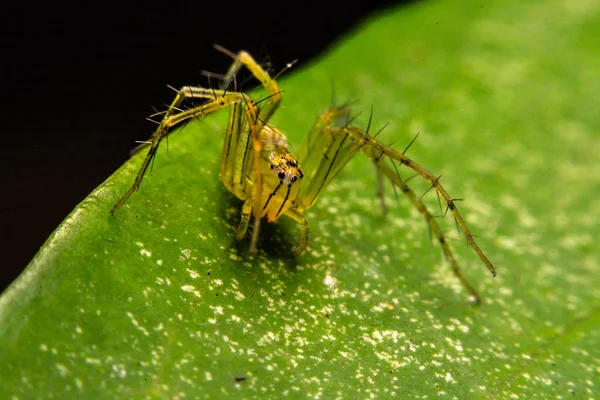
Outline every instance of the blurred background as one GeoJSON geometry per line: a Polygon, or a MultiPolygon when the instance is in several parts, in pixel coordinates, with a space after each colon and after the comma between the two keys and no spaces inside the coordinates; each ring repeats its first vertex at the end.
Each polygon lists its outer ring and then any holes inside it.
{"type": "Polygon", "coordinates": [[[0,293],[19,275],[48,237],[74,207],[127,160],[136,140],[147,140],[155,126],[144,119],[153,112],[152,106],[163,109],[164,103],[172,101],[173,93],[165,86],[206,85],[206,78],[200,75],[201,70],[224,73],[231,62],[212,48],[213,42],[233,51],[246,49],[260,61],[271,61],[277,71],[290,61],[298,59],[297,68],[315,59],[372,13],[408,1],[379,1],[363,2],[333,1],[290,5],[262,2],[205,2],[176,3],[171,1],[161,8],[145,5],[140,8],[118,3],[96,2],[75,7],[48,2],[42,5],[21,2],[17,5],[3,5],[0,38],[2,53],[0,64],[1,129],[3,141],[0,151],[0,169],[2,176],[0,203],[0,293]]]}

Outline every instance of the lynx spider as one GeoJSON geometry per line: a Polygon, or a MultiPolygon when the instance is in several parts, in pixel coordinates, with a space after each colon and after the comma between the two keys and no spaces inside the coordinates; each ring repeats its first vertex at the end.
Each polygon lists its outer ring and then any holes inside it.
{"type": "Polygon", "coordinates": [[[436,176],[398,151],[380,142],[366,130],[351,125],[348,105],[332,106],[323,112],[314,124],[297,156],[292,155],[285,134],[268,123],[280,105],[282,96],[278,83],[245,50],[235,54],[219,46],[214,47],[234,60],[223,81],[227,85],[219,90],[186,86],[180,89],[153,135],[142,147],[149,146],[148,152],[132,186],[112,208],[110,214],[116,212],[138,188],[162,141],[170,132],[172,128],[193,118],[199,119],[224,108],[230,109],[222,154],[220,176],[226,188],[244,202],[236,237],[240,241],[247,232],[250,219],[254,217],[250,252],[256,252],[260,222],[265,217],[270,223],[285,215],[297,221],[301,227],[302,235],[299,245],[291,253],[298,256],[308,247],[309,231],[304,212],[312,206],[321,192],[357,152],[362,151],[377,167],[379,194],[384,205],[381,193],[382,176],[385,176],[402,191],[427,222],[431,232],[437,239],[455,275],[479,304],[480,296],[462,274],[444,235],[430,211],[398,173],[397,168],[403,165],[411,169],[429,183],[451,212],[469,244],[495,277],[495,268],[477,244],[452,198],[443,187],[436,176]],[[257,102],[243,92],[227,91],[241,67],[246,67],[271,95],[257,102]],[[182,104],[187,98],[204,101],[201,105],[182,110],[182,104]]]}

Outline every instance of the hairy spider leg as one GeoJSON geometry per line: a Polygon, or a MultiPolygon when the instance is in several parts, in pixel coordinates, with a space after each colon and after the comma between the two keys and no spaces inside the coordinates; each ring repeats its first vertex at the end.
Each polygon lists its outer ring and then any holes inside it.
{"type": "Polygon", "coordinates": [[[348,135],[333,134],[336,126],[347,123],[348,119],[349,108],[345,106],[334,106],[324,111],[318,118],[298,152],[298,158],[303,169],[306,181],[302,189],[300,197],[295,207],[298,211],[302,212],[310,208],[316,201],[321,192],[355,154],[361,148],[361,143],[354,140],[348,135]]]}
{"type": "Polygon", "coordinates": [[[438,224],[423,202],[416,195],[404,180],[398,174],[394,161],[407,166],[415,171],[434,187],[446,203],[448,208],[453,212],[459,226],[467,238],[468,243],[472,246],[493,275],[495,275],[494,267],[478,246],[453,201],[434,175],[401,153],[379,142],[362,129],[344,125],[348,122],[349,109],[346,105],[328,108],[318,119],[299,152],[299,159],[305,173],[306,179],[295,208],[295,212],[302,213],[313,205],[320,193],[356,153],[361,150],[370,158],[377,168],[378,176],[385,176],[404,193],[425,219],[440,245],[446,258],[450,264],[454,273],[463,285],[479,304],[480,296],[462,274],[457,262],[438,224]]]}
{"type": "Polygon", "coordinates": [[[279,106],[282,100],[282,93],[277,82],[256,62],[250,54],[245,51],[241,51],[236,54],[218,45],[214,45],[215,49],[231,57],[234,61],[224,78],[221,89],[225,89],[232,82],[242,66],[245,66],[269,93],[271,94],[266,102],[260,109],[258,117],[265,125],[279,106]]]}
{"type": "Polygon", "coordinates": [[[445,257],[450,264],[454,274],[471,295],[474,297],[476,303],[480,304],[480,297],[478,293],[474,288],[467,280],[462,273],[455,258],[439,225],[436,221],[431,213],[426,206],[409,186],[400,176],[397,171],[389,166],[385,157],[376,157],[372,152],[367,154],[377,167],[377,169],[391,180],[395,186],[399,187],[413,205],[424,218],[428,225],[430,230],[434,234],[442,249],[445,257]]]}
{"type": "Polygon", "coordinates": [[[179,91],[177,95],[154,134],[151,137],[148,144],[143,144],[142,147],[149,146],[148,152],[131,187],[119,200],[111,209],[109,213],[114,214],[139,187],[148,168],[152,160],[155,156],[161,141],[170,133],[172,128],[191,118],[202,119],[207,115],[223,108],[227,106],[245,101],[243,94],[234,92],[226,93],[223,91],[217,91],[217,96],[222,96],[215,98],[213,92],[208,90],[196,88],[184,87],[179,91]],[[173,113],[186,97],[209,98],[213,99],[202,105],[186,110],[173,113]]]}
{"type": "MultiPolygon", "coordinates": [[[[468,243],[475,251],[494,277],[497,274],[493,265],[474,240],[473,236],[466,224],[455,204],[455,200],[452,199],[439,181],[439,178],[403,154],[389,147],[378,141],[369,135],[362,129],[354,127],[338,128],[342,129],[352,136],[358,141],[364,144],[367,148],[371,148],[376,150],[402,165],[406,166],[414,171],[418,174],[434,188],[446,204],[448,209],[453,213],[458,225],[464,234],[468,243]]],[[[403,189],[397,174],[389,168],[382,168],[382,172],[403,189]]]]}

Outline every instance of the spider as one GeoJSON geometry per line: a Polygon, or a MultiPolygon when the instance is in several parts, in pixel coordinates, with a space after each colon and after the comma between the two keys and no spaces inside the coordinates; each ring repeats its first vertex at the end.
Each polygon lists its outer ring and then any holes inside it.
{"type": "Polygon", "coordinates": [[[366,130],[353,126],[348,105],[332,106],[324,111],[313,126],[297,156],[293,155],[285,135],[268,122],[277,110],[282,100],[282,93],[276,80],[279,74],[273,78],[245,51],[235,54],[219,46],[214,47],[234,60],[223,80],[223,86],[219,89],[186,86],[181,88],[167,110],[163,113],[163,118],[154,134],[141,147],[149,146],[149,150],[131,187],[110,210],[111,215],[120,208],[139,186],[162,140],[177,126],[193,118],[199,119],[225,108],[230,110],[222,154],[220,177],[227,189],[244,202],[236,235],[237,241],[245,238],[250,219],[255,218],[249,251],[256,252],[261,219],[273,222],[283,215],[298,221],[302,232],[299,245],[291,252],[296,257],[307,248],[309,241],[309,228],[304,212],[314,204],[320,194],[356,153],[362,152],[375,164],[380,188],[379,193],[383,207],[382,182],[384,175],[402,192],[425,219],[431,232],[436,238],[455,275],[474,298],[476,303],[480,302],[480,295],[462,274],[444,235],[430,211],[398,173],[398,167],[406,166],[431,185],[451,212],[469,244],[475,251],[494,277],[495,268],[477,244],[455,204],[457,200],[450,197],[436,176],[400,152],[382,143],[369,134],[370,121],[366,130]],[[228,90],[242,66],[246,68],[270,94],[258,102],[243,92],[228,90]],[[188,99],[200,100],[203,104],[184,110],[180,106],[188,99]]]}

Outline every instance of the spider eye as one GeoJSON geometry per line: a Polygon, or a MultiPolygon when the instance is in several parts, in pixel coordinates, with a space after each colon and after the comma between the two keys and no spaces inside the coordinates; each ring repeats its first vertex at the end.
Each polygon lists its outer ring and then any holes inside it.
{"type": "Polygon", "coordinates": [[[272,163],[271,162],[270,167],[271,169],[275,169],[276,167],[276,165],[272,163]]]}
{"type": "Polygon", "coordinates": [[[285,173],[282,171],[281,170],[278,174],[278,178],[280,179],[284,179],[285,177],[285,173]]]}

